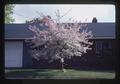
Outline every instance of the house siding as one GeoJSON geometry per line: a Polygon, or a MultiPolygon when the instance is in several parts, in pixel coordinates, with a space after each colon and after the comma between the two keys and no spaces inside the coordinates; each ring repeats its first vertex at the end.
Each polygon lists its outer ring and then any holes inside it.
{"type": "MultiPolygon", "coordinates": [[[[97,39],[93,40],[90,40],[94,42],[95,43],[91,46],[92,48],[92,50],[88,51],[88,53],[87,54],[83,54],[82,57],[74,57],[71,59],[65,59],[65,68],[69,68],[80,69],[84,68],[91,69],[109,69],[114,70],[115,68],[116,63],[115,62],[115,40],[113,39],[97,39]],[[98,43],[97,45],[101,45],[102,47],[99,54],[97,52],[96,48],[96,43],[98,43]],[[110,45],[109,46],[105,47],[106,45],[110,45]],[[101,42],[103,44],[98,44],[101,42]],[[105,43],[107,44],[104,44],[105,43]]],[[[40,61],[36,61],[35,59],[31,59],[33,60],[33,66],[30,68],[61,68],[61,64],[60,64],[59,60],[57,60],[52,63],[48,63],[48,61],[46,60],[41,59],[40,61]]]]}
{"type": "Polygon", "coordinates": [[[115,63],[116,65],[115,61],[115,57],[116,59],[115,54],[115,40],[113,39],[98,39],[94,40],[94,43],[92,47],[92,51],[90,51],[86,54],[84,54],[84,58],[88,59],[87,60],[87,61],[82,64],[84,65],[95,68],[96,69],[115,69],[115,63]],[[102,47],[99,54],[97,53],[96,44],[97,42],[101,42],[102,44],[101,43],[102,47]],[[106,45],[103,44],[106,43],[111,46],[110,47],[109,49],[109,47],[107,48],[108,47],[105,48],[106,45]]]}
{"type": "Polygon", "coordinates": [[[5,68],[12,67],[22,67],[22,57],[23,53],[22,55],[23,47],[23,42],[21,41],[6,41],[5,44],[5,68]]]}
{"type": "Polygon", "coordinates": [[[32,66],[32,58],[29,52],[29,47],[23,40],[23,68],[31,68],[32,66]]]}

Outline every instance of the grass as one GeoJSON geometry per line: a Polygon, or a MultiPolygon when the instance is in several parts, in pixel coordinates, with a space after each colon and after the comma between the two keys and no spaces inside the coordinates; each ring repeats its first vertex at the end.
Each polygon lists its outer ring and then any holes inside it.
{"type": "Polygon", "coordinates": [[[27,79],[25,78],[29,79],[33,78],[34,80],[34,78],[39,79],[114,79],[115,75],[115,73],[113,72],[109,72],[103,71],[105,72],[101,71],[88,71],[78,70],[70,69],[66,69],[66,72],[63,72],[59,69],[15,69],[17,70],[12,70],[5,72],[6,76],[6,78],[18,78],[22,79],[20,78],[24,79],[23,78],[27,79]]]}

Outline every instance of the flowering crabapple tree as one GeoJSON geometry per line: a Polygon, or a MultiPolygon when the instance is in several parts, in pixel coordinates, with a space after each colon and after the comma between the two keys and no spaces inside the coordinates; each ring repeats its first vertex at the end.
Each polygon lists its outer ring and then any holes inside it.
{"type": "MultiPolygon", "coordinates": [[[[33,38],[30,40],[31,39],[26,39],[27,44],[28,43],[32,43],[34,45],[31,45],[31,53],[32,57],[33,57],[37,60],[41,59],[39,58],[43,58],[45,59],[50,61],[48,62],[53,62],[54,60],[58,60],[59,58],[61,65],[61,69],[62,67],[63,72],[65,72],[64,65],[65,58],[70,59],[74,56],[82,56],[82,54],[87,53],[87,50],[91,50],[91,48],[92,42],[89,41],[93,36],[91,31],[89,31],[86,29],[81,29],[83,28],[83,24],[77,22],[73,23],[58,23],[59,21],[52,20],[50,16],[43,16],[43,18],[39,21],[43,22],[39,24],[41,24],[47,26],[47,28],[41,30],[40,28],[35,25],[31,25],[29,26],[29,30],[31,30],[34,34],[33,38]],[[42,47],[38,49],[36,47],[42,47]]],[[[34,20],[33,23],[35,22],[34,20]]]]}

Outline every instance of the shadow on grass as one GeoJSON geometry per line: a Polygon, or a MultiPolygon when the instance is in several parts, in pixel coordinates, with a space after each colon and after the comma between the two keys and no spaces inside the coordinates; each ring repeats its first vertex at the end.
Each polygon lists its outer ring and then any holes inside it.
{"type": "Polygon", "coordinates": [[[9,77],[20,78],[42,78],[47,79],[53,77],[54,75],[55,74],[59,72],[58,70],[44,69],[37,69],[35,70],[18,70],[14,71],[6,72],[6,77],[7,77],[11,78],[9,77]]]}
{"type": "Polygon", "coordinates": [[[103,68],[99,69],[86,66],[82,66],[79,68],[75,67],[72,69],[79,71],[84,71],[97,72],[105,72],[114,73],[115,71],[115,69],[101,69],[103,68]]]}
{"type": "Polygon", "coordinates": [[[45,79],[61,79],[65,78],[64,79],[68,78],[68,79],[83,78],[112,78],[114,77],[114,73],[109,73],[109,71],[105,71],[107,72],[103,71],[89,70],[73,69],[66,69],[66,71],[64,74],[61,69],[17,69],[15,70],[11,70],[8,72],[6,72],[6,78],[15,78],[13,79],[18,78],[20,78],[25,79],[23,78],[27,79],[25,78],[30,79],[34,78],[45,79]]]}

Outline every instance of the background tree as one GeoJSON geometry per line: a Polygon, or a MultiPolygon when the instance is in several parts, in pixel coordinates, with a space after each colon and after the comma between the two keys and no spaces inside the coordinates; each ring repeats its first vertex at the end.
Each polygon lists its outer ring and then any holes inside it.
{"type": "Polygon", "coordinates": [[[45,59],[50,61],[48,62],[53,62],[55,60],[59,59],[61,63],[62,67],[62,69],[65,73],[64,64],[65,58],[70,59],[74,56],[82,56],[82,54],[87,53],[87,50],[91,50],[90,45],[92,45],[92,42],[89,42],[89,39],[93,36],[91,31],[86,31],[88,30],[84,27],[84,29],[82,29],[83,27],[83,24],[77,22],[71,23],[57,23],[60,22],[60,15],[58,19],[58,21],[51,19],[51,17],[49,16],[43,16],[43,18],[38,21],[42,22],[38,24],[43,25],[48,28],[44,28],[41,31],[41,29],[35,25],[32,25],[37,22],[34,20],[30,23],[34,23],[28,27],[32,32],[36,33],[35,34],[31,40],[30,39],[26,39],[27,44],[28,43],[32,43],[31,48],[31,53],[32,57],[33,57],[37,60],[41,59],[39,58],[43,58],[45,59]]]}
{"type": "Polygon", "coordinates": [[[13,10],[15,6],[16,5],[8,4],[5,6],[5,25],[7,23],[11,23],[15,21],[11,15],[13,14],[13,10]]]}

